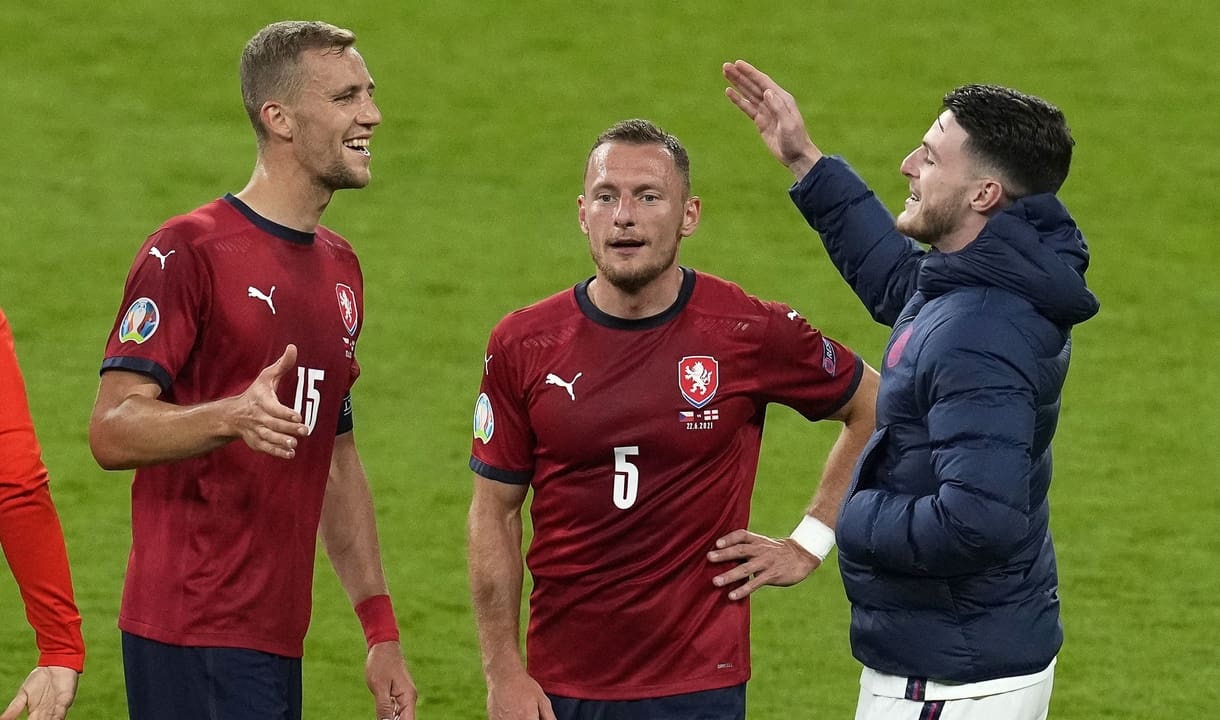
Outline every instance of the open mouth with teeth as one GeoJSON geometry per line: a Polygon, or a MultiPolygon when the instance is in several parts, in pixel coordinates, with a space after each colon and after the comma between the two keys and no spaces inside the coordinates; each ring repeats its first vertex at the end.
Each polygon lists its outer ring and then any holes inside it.
{"type": "Polygon", "coordinates": [[[344,146],[352,151],[357,152],[367,157],[371,155],[371,154],[368,148],[369,142],[369,138],[360,138],[344,141],[344,146]]]}

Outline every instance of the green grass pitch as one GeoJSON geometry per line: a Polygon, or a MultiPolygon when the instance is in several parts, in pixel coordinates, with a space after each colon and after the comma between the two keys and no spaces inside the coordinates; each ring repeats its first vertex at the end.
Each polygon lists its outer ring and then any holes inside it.
{"type": "MultiPolygon", "coordinates": [[[[1102,300],[1102,314],[1078,330],[1057,443],[1052,525],[1059,551],[1066,644],[1059,658],[1052,718],[1205,717],[1220,702],[1220,564],[1216,560],[1220,431],[1215,231],[1220,58],[1209,35],[1220,20],[1220,5],[1202,1],[973,4],[669,2],[638,4],[509,3],[150,2],[66,2],[6,6],[0,80],[5,106],[4,200],[0,204],[0,300],[13,326],[69,547],[89,653],[74,718],[126,716],[116,617],[129,540],[128,473],[103,473],[90,458],[85,433],[100,357],[130,261],[143,238],[166,218],[243,187],[252,166],[254,140],[240,105],[235,69],[242,44],[263,23],[289,17],[322,18],[354,29],[375,79],[384,122],[372,141],[374,180],[368,190],[338,194],[324,220],[354,242],[366,269],[366,325],[359,352],[364,373],[355,390],[357,436],[375,492],[385,561],[424,718],[480,718],[485,695],[465,576],[464,539],[471,411],[487,332],[502,314],[589,276],[592,267],[575,219],[584,155],[595,134],[621,118],[646,116],[677,134],[692,152],[694,190],[704,198],[704,224],[684,246],[683,262],[736,280],[758,296],[785,301],[878,366],[886,332],[867,318],[785,196],[790,177],[769,157],[749,122],[723,98],[720,62],[743,57],[770,72],[796,95],[823,150],[847,156],[893,210],[907,193],[897,165],[933,119],[944,91],[966,82],[999,82],[1045,96],[1065,109],[1078,142],[1074,171],[1061,194],[1092,243],[1090,283],[1102,300]]],[[[844,718],[855,708],[858,666],[847,650],[847,605],[832,563],[796,589],[762,591],[754,603],[751,718],[844,718]]],[[[314,617],[304,659],[307,717],[371,717],[359,627],[325,559],[319,556],[314,617]]],[[[776,535],[792,529],[812,488],[834,428],[809,426],[782,408],[771,414],[753,514],[754,529],[776,535]]],[[[0,571],[0,693],[5,703],[34,662],[33,639],[10,575],[0,571]]]]}

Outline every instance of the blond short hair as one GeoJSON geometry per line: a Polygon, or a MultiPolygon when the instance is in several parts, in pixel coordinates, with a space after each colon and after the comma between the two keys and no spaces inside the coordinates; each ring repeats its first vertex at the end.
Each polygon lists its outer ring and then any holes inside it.
{"type": "Polygon", "coordinates": [[[245,46],[240,60],[240,78],[243,103],[261,147],[268,137],[268,132],[261,119],[261,109],[269,99],[293,100],[302,89],[305,79],[299,71],[301,53],[310,50],[326,50],[341,53],[354,44],[357,38],[352,31],[319,21],[281,21],[263,27],[245,46]]]}

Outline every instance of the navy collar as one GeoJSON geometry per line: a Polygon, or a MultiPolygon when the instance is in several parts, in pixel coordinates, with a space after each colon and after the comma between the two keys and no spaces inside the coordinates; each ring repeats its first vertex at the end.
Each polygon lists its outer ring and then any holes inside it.
{"type": "Polygon", "coordinates": [[[686,307],[693,293],[696,277],[695,271],[686,267],[680,267],[683,279],[679,293],[673,304],[660,313],[649,317],[636,319],[625,319],[608,314],[596,307],[590,299],[588,293],[588,287],[594,278],[590,278],[575,286],[574,293],[576,301],[582,313],[590,320],[600,325],[614,329],[639,331],[653,329],[664,325],[674,318],[686,307]]]}
{"type": "Polygon", "coordinates": [[[311,232],[305,232],[279,224],[260,215],[246,204],[231,193],[227,193],[222,199],[238,211],[257,227],[267,233],[284,240],[299,244],[312,244],[315,238],[315,234],[311,232]]]}

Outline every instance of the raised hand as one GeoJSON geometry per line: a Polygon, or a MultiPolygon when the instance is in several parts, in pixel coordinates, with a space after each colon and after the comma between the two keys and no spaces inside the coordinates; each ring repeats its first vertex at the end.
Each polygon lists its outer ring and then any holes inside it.
{"type": "Polygon", "coordinates": [[[728,98],[754,122],[770,152],[800,180],[822,156],[822,152],[812,141],[806,129],[803,117],[792,96],[767,75],[743,60],[723,64],[723,73],[730,86],[725,91],[728,98]]]}

